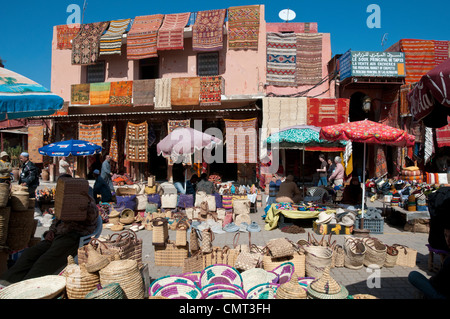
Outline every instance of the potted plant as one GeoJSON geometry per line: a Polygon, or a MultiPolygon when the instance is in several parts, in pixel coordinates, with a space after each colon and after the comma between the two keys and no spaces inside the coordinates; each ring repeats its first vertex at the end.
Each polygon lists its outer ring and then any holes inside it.
{"type": "Polygon", "coordinates": [[[22,146],[18,145],[14,147],[7,146],[5,150],[9,154],[11,161],[12,168],[12,172],[16,181],[18,181],[20,172],[20,161],[19,157],[22,152],[23,151],[22,146]]]}

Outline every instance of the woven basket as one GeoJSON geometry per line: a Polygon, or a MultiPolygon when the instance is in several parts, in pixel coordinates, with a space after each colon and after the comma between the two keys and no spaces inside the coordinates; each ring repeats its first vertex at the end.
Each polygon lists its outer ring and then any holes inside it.
{"type": "Polygon", "coordinates": [[[159,289],[170,284],[177,283],[181,283],[190,285],[195,286],[196,284],[197,283],[190,278],[179,275],[167,275],[158,278],[153,281],[150,285],[148,289],[149,294],[150,296],[154,296],[159,289]]]}
{"type": "Polygon", "coordinates": [[[105,286],[112,283],[118,283],[123,290],[125,294],[127,299],[144,299],[144,282],[139,270],[137,260],[125,259],[127,260],[116,260],[112,261],[109,265],[99,271],[101,285],[105,286]]]}
{"type": "Polygon", "coordinates": [[[298,277],[296,273],[295,273],[291,276],[291,280],[286,283],[279,286],[276,292],[275,299],[305,299],[307,298],[307,294],[305,290],[298,283],[298,277]]]}
{"type": "Polygon", "coordinates": [[[332,267],[332,268],[337,267],[335,268],[340,268],[344,267],[345,263],[345,253],[343,247],[340,245],[335,245],[333,248],[332,267]]]}
{"type": "Polygon", "coordinates": [[[29,194],[28,192],[20,191],[16,191],[11,193],[11,207],[13,211],[24,211],[28,209],[29,203],[29,194]]]}
{"type": "Polygon", "coordinates": [[[19,250],[26,248],[31,238],[34,237],[34,230],[36,226],[34,218],[34,208],[33,210],[17,211],[11,211],[9,219],[8,230],[8,234],[6,242],[6,246],[10,249],[14,251],[19,250]]]}
{"type": "Polygon", "coordinates": [[[132,224],[135,220],[135,215],[134,211],[128,208],[126,208],[120,213],[119,222],[125,225],[132,224]]]}
{"type": "Polygon", "coordinates": [[[79,178],[59,178],[55,190],[55,217],[60,220],[75,221],[82,221],[86,219],[89,202],[89,184],[87,180],[79,178]]]}
{"type": "Polygon", "coordinates": [[[346,237],[344,244],[344,267],[351,269],[359,269],[363,267],[364,263],[364,257],[366,252],[366,248],[363,242],[359,238],[351,237],[346,237]]]}
{"type": "Polygon", "coordinates": [[[200,278],[200,287],[204,287],[212,283],[221,284],[229,284],[236,285],[239,287],[243,288],[243,281],[242,276],[238,270],[233,267],[223,264],[217,264],[206,267],[201,273],[200,278]]]}
{"type": "Polygon", "coordinates": [[[330,267],[326,267],[321,277],[315,280],[308,286],[307,290],[308,298],[311,299],[347,299],[348,295],[348,290],[343,286],[336,282],[330,275],[330,267]]]}
{"type": "Polygon", "coordinates": [[[0,246],[5,246],[8,236],[8,226],[10,217],[10,213],[11,211],[10,207],[4,207],[0,208],[0,246]]]}
{"type": "Polygon", "coordinates": [[[376,265],[381,268],[384,264],[386,259],[386,245],[379,241],[378,239],[374,238],[364,238],[363,241],[366,247],[366,251],[364,259],[364,265],[368,267],[371,265],[376,265]]]}
{"type": "Polygon", "coordinates": [[[56,298],[61,295],[64,291],[66,286],[66,278],[62,276],[54,275],[49,275],[25,280],[12,284],[0,290],[0,299],[51,299],[56,298]]]}
{"type": "Polygon", "coordinates": [[[176,234],[175,245],[180,246],[186,246],[187,244],[187,231],[189,228],[189,224],[185,221],[181,221],[183,222],[178,222],[176,228],[176,234]]]}
{"type": "Polygon", "coordinates": [[[103,287],[102,285],[98,284],[95,289],[94,289],[87,294],[86,293],[85,299],[126,299],[125,293],[121,287],[118,283],[110,283],[103,287]]]}
{"type": "Polygon", "coordinates": [[[152,241],[153,245],[164,245],[167,243],[169,235],[168,232],[168,223],[167,219],[163,218],[156,218],[152,220],[153,233],[152,234],[152,241]]]}
{"type": "Polygon", "coordinates": [[[333,251],[329,247],[317,246],[305,246],[304,248],[306,252],[305,265],[305,272],[307,277],[313,277],[317,278],[321,276],[325,268],[331,266],[333,251]]]}
{"type": "Polygon", "coordinates": [[[93,237],[89,243],[83,246],[78,248],[77,256],[79,265],[87,263],[88,257],[88,251],[89,251],[88,247],[91,246],[99,253],[104,256],[108,257],[110,261],[114,260],[118,255],[117,259],[121,259],[120,258],[121,251],[119,247],[108,246],[103,242],[93,237]]]}
{"type": "Polygon", "coordinates": [[[0,208],[6,207],[8,203],[8,201],[10,197],[10,185],[6,183],[0,183],[0,208]]]}
{"type": "Polygon", "coordinates": [[[274,238],[276,239],[272,239],[267,242],[267,247],[274,258],[279,258],[293,256],[294,252],[294,248],[293,246],[287,239],[283,238],[274,238]]]}
{"type": "Polygon", "coordinates": [[[353,299],[378,299],[378,298],[372,295],[368,294],[355,294],[357,295],[352,295],[353,299]]]}
{"type": "Polygon", "coordinates": [[[75,264],[72,256],[68,256],[68,266],[64,269],[63,275],[67,278],[66,283],[66,291],[68,299],[82,299],[100,283],[100,278],[98,273],[89,273],[83,263],[79,266],[75,264]]]}
{"type": "Polygon", "coordinates": [[[417,254],[417,250],[408,247],[403,245],[396,244],[392,245],[398,250],[398,257],[396,263],[396,265],[400,266],[409,267],[415,267],[416,265],[417,254]]]}
{"type": "Polygon", "coordinates": [[[161,196],[161,207],[164,208],[171,209],[175,209],[177,205],[178,199],[177,194],[165,194],[161,196]]]}
{"type": "Polygon", "coordinates": [[[276,268],[282,264],[287,262],[291,262],[294,266],[295,272],[301,277],[305,277],[305,261],[306,257],[304,253],[299,252],[299,253],[295,252],[292,256],[280,258],[275,258],[267,255],[263,256],[263,268],[267,271],[271,271],[276,268]]]}
{"type": "Polygon", "coordinates": [[[108,256],[102,255],[96,251],[92,245],[87,245],[87,262],[84,264],[87,272],[92,273],[98,272],[101,269],[105,267],[110,263],[110,258],[109,260],[108,256]]]}
{"type": "Polygon", "coordinates": [[[276,295],[276,292],[279,286],[278,284],[262,284],[254,287],[247,291],[247,299],[275,299],[276,295]]]}
{"type": "Polygon", "coordinates": [[[387,250],[386,251],[386,258],[384,263],[384,267],[391,268],[395,266],[398,258],[398,251],[395,247],[391,246],[386,246],[387,250]]]}
{"type": "Polygon", "coordinates": [[[185,259],[188,257],[188,248],[187,244],[185,247],[180,246],[176,246],[174,242],[169,241],[165,246],[154,246],[155,252],[155,265],[160,266],[170,266],[183,267],[185,259]]]}
{"type": "Polygon", "coordinates": [[[197,253],[189,257],[185,258],[182,268],[182,272],[184,273],[197,272],[201,271],[204,269],[203,262],[203,257],[201,254],[197,253]]]}

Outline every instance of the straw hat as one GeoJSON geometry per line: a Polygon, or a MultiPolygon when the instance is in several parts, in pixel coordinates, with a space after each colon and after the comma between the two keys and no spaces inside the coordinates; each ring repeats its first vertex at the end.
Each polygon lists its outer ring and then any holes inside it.
{"type": "Polygon", "coordinates": [[[348,215],[343,215],[339,223],[340,224],[344,226],[353,226],[354,224],[354,220],[348,215]]]}
{"type": "Polygon", "coordinates": [[[321,277],[313,281],[309,286],[307,291],[309,298],[314,299],[346,299],[348,296],[348,292],[346,288],[340,284],[330,276],[330,267],[326,267],[321,277]]]}
{"type": "Polygon", "coordinates": [[[66,286],[66,277],[57,275],[49,275],[21,281],[10,285],[0,290],[0,299],[52,299],[57,297],[65,290],[66,286]]]}
{"type": "Polygon", "coordinates": [[[328,213],[324,211],[320,213],[319,213],[318,217],[316,221],[317,224],[326,223],[327,223],[333,218],[334,214],[328,214],[328,213]]]}
{"type": "Polygon", "coordinates": [[[3,151],[0,153],[0,158],[3,158],[5,156],[9,156],[7,152],[3,151]]]}
{"type": "Polygon", "coordinates": [[[278,276],[272,272],[269,272],[261,268],[251,268],[253,269],[246,270],[241,273],[242,278],[243,282],[243,287],[245,291],[248,291],[254,287],[258,285],[268,283],[272,283],[275,276],[278,280],[278,276]]]}

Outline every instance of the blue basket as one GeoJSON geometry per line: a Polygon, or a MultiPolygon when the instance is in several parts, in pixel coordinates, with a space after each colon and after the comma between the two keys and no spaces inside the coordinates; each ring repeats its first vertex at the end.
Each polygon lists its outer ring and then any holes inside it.
{"type": "MultiPolygon", "coordinates": [[[[370,233],[379,234],[383,234],[384,224],[384,219],[368,219],[364,218],[364,229],[369,229],[370,233]]],[[[356,229],[360,229],[360,220],[361,219],[357,218],[354,225],[356,229]]]]}

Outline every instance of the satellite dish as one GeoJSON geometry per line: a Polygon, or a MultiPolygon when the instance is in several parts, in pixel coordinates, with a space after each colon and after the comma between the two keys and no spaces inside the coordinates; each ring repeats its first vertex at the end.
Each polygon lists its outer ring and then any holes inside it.
{"type": "Polygon", "coordinates": [[[280,19],[284,20],[286,22],[290,21],[296,18],[296,14],[293,10],[289,9],[284,9],[280,11],[279,14],[280,19]]]}

